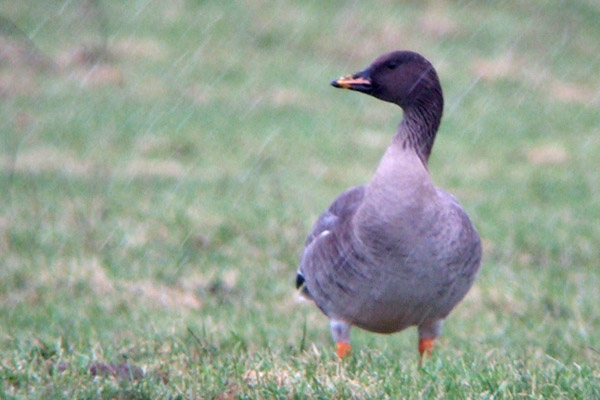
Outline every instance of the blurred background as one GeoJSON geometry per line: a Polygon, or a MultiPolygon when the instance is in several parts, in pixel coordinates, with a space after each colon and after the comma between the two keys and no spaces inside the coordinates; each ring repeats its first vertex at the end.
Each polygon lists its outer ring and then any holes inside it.
{"type": "MultiPolygon", "coordinates": [[[[526,392],[569,396],[584,388],[598,394],[600,313],[598,309],[600,221],[600,5],[595,1],[384,1],[375,3],[324,1],[200,1],[25,0],[0,2],[0,364],[6,393],[23,394],[40,385],[66,394],[75,383],[94,394],[100,384],[83,379],[91,362],[120,363],[124,357],[168,382],[149,389],[149,396],[179,393],[172,387],[209,390],[214,396],[230,389],[240,396],[273,385],[274,396],[402,394],[410,385],[372,383],[372,375],[400,368],[422,387],[425,377],[398,362],[416,363],[416,333],[382,336],[353,331],[354,349],[382,359],[350,374],[363,388],[345,393],[335,384],[321,393],[303,375],[307,365],[328,365],[313,375],[325,379],[335,360],[327,321],[313,305],[298,304],[294,287],[295,272],[306,234],[317,217],[345,188],[368,182],[401,119],[401,109],[369,97],[329,87],[331,79],[363,69],[379,54],[404,48],[422,53],[437,68],[445,94],[445,113],[429,166],[435,183],[454,194],[472,218],[484,241],[484,262],[476,285],[447,321],[437,358],[446,367],[454,362],[491,368],[489,380],[517,395],[523,389],[506,376],[529,376],[523,383],[526,392]],[[242,362],[237,368],[229,366],[232,355],[242,362]]],[[[448,380],[491,392],[475,372],[449,368],[448,380]]],[[[432,394],[447,395],[454,392],[438,387],[432,394]]]]}

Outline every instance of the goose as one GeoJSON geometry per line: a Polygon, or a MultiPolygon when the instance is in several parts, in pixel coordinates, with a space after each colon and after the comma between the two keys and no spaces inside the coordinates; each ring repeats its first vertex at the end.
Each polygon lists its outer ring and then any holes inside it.
{"type": "Polygon", "coordinates": [[[343,192],[317,220],[305,242],[296,279],[296,286],[302,296],[312,300],[328,318],[339,358],[347,357],[351,353],[350,332],[352,325],[374,333],[391,334],[416,325],[418,333],[419,366],[425,354],[431,355],[435,340],[440,335],[444,319],[465,296],[473,284],[480,266],[482,254],[480,237],[466,213],[454,197],[433,184],[428,169],[428,162],[443,112],[443,94],[436,70],[426,58],[412,51],[395,51],[378,57],[370,66],[360,72],[333,80],[331,86],[364,93],[384,101],[396,104],[403,109],[403,117],[393,138],[370,181],[365,185],[353,187],[343,192]]]}

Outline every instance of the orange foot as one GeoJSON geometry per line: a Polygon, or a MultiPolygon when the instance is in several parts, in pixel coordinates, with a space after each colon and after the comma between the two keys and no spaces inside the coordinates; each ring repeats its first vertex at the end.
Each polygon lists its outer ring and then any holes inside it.
{"type": "Polygon", "coordinates": [[[348,356],[351,352],[351,346],[349,343],[341,341],[337,342],[337,354],[340,359],[344,359],[343,358],[348,356]]]}
{"type": "Polygon", "coordinates": [[[419,341],[419,345],[418,348],[420,355],[419,362],[419,366],[422,366],[422,364],[424,353],[428,353],[426,354],[430,357],[434,346],[434,340],[436,340],[431,338],[425,339],[421,338],[419,341]]]}

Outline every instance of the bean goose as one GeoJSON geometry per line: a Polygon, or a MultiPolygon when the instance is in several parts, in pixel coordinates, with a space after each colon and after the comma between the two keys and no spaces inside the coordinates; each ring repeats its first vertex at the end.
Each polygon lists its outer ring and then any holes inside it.
{"type": "Polygon", "coordinates": [[[361,92],[400,106],[404,114],[396,133],[373,176],[368,184],[351,188],[340,195],[318,219],[306,241],[297,276],[296,285],[302,295],[313,300],[330,321],[332,335],[337,345],[337,355],[342,358],[350,353],[350,326],[384,334],[398,332],[412,326],[418,328],[420,364],[425,353],[430,354],[435,340],[440,334],[444,319],[463,298],[474,282],[481,260],[481,245],[479,236],[467,215],[453,196],[433,185],[428,169],[428,161],[443,112],[443,94],[434,66],[421,55],[408,51],[398,51],[380,56],[366,70],[334,80],[331,84],[335,87],[361,92]]]}

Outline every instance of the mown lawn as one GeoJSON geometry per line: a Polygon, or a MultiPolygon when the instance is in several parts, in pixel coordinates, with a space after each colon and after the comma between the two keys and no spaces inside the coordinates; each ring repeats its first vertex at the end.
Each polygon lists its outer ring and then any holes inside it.
{"type": "Polygon", "coordinates": [[[596,1],[497,2],[471,1],[349,3],[335,2],[155,1],[0,1],[0,398],[546,398],[600,398],[600,250],[600,7],[596,1]],[[433,357],[418,369],[415,329],[387,337],[353,330],[353,356],[343,362],[336,358],[327,320],[312,304],[298,302],[293,283],[304,239],[315,219],[342,190],[369,180],[401,117],[400,109],[365,96],[330,88],[331,79],[362,69],[381,53],[398,49],[421,51],[439,69],[447,106],[429,168],[437,184],[456,195],[473,220],[484,241],[484,263],[474,289],[448,319],[433,357]]]}

